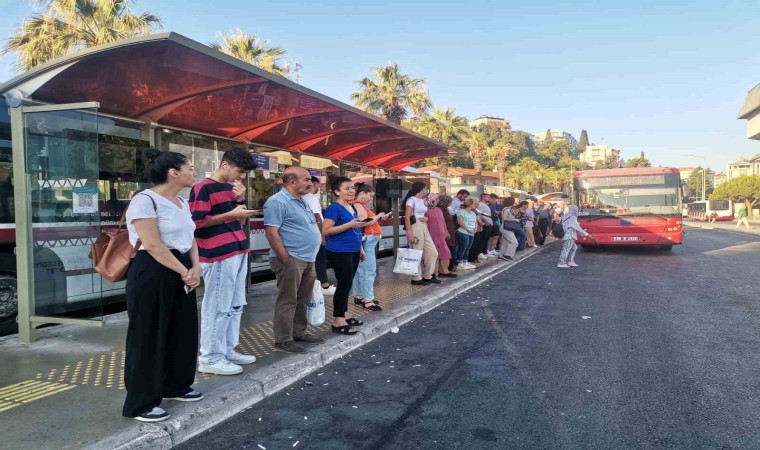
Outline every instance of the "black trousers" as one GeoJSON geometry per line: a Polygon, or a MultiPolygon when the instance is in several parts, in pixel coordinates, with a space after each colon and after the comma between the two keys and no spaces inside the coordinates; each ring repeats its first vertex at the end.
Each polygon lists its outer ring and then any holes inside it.
{"type": "Polygon", "coordinates": [[[333,296],[333,317],[345,317],[348,307],[348,300],[349,294],[352,288],[353,280],[359,265],[360,259],[360,252],[351,253],[333,252],[326,250],[327,258],[333,268],[337,283],[335,292],[333,296]]]}
{"type": "Polygon", "coordinates": [[[482,225],[482,231],[475,233],[473,244],[468,255],[468,262],[478,262],[478,254],[486,253],[488,248],[488,243],[491,239],[493,225],[482,225]]]}
{"type": "Polygon", "coordinates": [[[538,234],[534,232],[536,241],[537,244],[542,245],[544,244],[547,236],[549,224],[549,219],[539,219],[536,228],[538,230],[538,234]]]}
{"type": "MultiPolygon", "coordinates": [[[[127,394],[122,413],[125,417],[136,417],[159,405],[164,398],[181,396],[191,391],[196,369],[198,346],[198,318],[195,290],[188,294],[184,290],[184,284],[180,275],[157,262],[147,251],[139,251],[129,268],[126,286],[126,296],[129,322],[127,334],[124,377],[127,394]]],[[[192,267],[189,255],[172,250],[173,254],[187,267],[192,267]]]]}
{"type": "Polygon", "coordinates": [[[330,284],[328,277],[327,272],[327,265],[326,250],[324,245],[320,245],[320,248],[316,257],[315,264],[315,269],[318,281],[323,284],[330,284]]]}

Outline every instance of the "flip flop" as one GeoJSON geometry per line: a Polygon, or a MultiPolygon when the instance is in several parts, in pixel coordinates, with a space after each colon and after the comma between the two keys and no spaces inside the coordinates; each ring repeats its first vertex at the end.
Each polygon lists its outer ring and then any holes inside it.
{"type": "Polygon", "coordinates": [[[348,325],[337,327],[332,325],[332,329],[333,333],[347,335],[354,335],[358,333],[358,331],[353,329],[348,325]]]}
{"type": "Polygon", "coordinates": [[[351,326],[360,326],[364,324],[364,322],[356,319],[354,318],[349,318],[347,319],[346,320],[347,324],[351,326]]]}

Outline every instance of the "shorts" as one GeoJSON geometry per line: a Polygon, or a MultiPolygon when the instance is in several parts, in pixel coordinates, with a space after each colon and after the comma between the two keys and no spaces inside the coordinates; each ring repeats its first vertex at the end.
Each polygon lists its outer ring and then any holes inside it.
{"type": "Polygon", "coordinates": [[[501,235],[500,231],[502,227],[500,223],[498,226],[495,223],[492,229],[491,237],[500,237],[501,235]]]}

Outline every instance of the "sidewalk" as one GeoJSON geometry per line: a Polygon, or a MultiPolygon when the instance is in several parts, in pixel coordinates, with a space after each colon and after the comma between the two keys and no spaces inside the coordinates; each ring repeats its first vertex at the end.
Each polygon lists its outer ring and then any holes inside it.
{"type": "Polygon", "coordinates": [[[690,221],[684,220],[683,223],[684,227],[693,228],[709,229],[734,231],[753,234],[760,234],[760,221],[749,221],[750,230],[748,230],[743,223],[738,229],[736,226],[736,221],[717,221],[714,223],[690,221]]]}
{"type": "Polygon", "coordinates": [[[331,297],[326,298],[327,322],[311,332],[327,338],[327,343],[316,347],[306,355],[293,355],[274,350],[271,321],[276,293],[275,281],[253,285],[243,317],[239,351],[257,356],[258,362],[245,368],[243,375],[227,377],[197,373],[195,388],[204,393],[204,400],[196,403],[163,402],[172,418],[158,424],[147,424],[121,417],[121,407],[124,399],[122,371],[127,320],[126,313],[109,316],[105,328],[59,326],[38,330],[39,341],[31,344],[19,344],[16,336],[0,337],[0,448],[26,449],[63,448],[169,448],[207,429],[375,338],[407,322],[540,251],[541,247],[520,253],[514,263],[489,260],[474,271],[461,271],[460,276],[433,287],[410,285],[409,277],[392,274],[393,258],[380,258],[376,286],[376,296],[385,310],[380,313],[369,312],[351,302],[348,313],[365,321],[358,334],[350,338],[330,333],[331,297]]]}

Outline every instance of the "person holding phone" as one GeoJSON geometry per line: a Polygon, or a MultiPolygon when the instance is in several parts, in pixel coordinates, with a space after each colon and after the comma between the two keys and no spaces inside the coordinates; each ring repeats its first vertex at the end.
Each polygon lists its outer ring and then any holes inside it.
{"type": "Polygon", "coordinates": [[[355,199],[352,204],[357,210],[358,218],[368,224],[363,229],[363,250],[366,258],[360,262],[353,281],[354,303],[361,305],[367,310],[378,312],[383,310],[375,298],[374,285],[377,269],[376,250],[382,236],[382,229],[378,221],[388,217],[385,213],[376,214],[370,207],[375,195],[374,187],[367,183],[357,183],[355,199]]]}
{"type": "Polygon", "coordinates": [[[351,180],[343,175],[333,179],[330,183],[331,193],[336,197],[336,201],[329,206],[325,212],[322,233],[326,239],[326,248],[327,258],[334,270],[337,282],[336,292],[333,296],[333,313],[332,332],[351,336],[358,332],[352,327],[363,325],[363,322],[354,318],[346,318],[348,307],[348,298],[359,263],[367,258],[362,245],[362,229],[376,222],[377,216],[366,223],[359,218],[357,209],[353,202],[356,196],[356,188],[351,180]]]}
{"type": "Polygon", "coordinates": [[[256,168],[250,153],[245,148],[234,148],[225,152],[218,168],[207,178],[194,185],[190,194],[190,207],[196,227],[195,234],[199,250],[201,266],[205,287],[201,310],[201,322],[199,372],[223,375],[233,375],[242,373],[242,365],[255,363],[257,357],[236,352],[235,348],[239,343],[239,332],[243,308],[246,304],[245,282],[248,270],[249,237],[242,227],[247,219],[261,211],[246,209],[246,189],[242,181],[246,179],[249,171],[256,168]]]}

